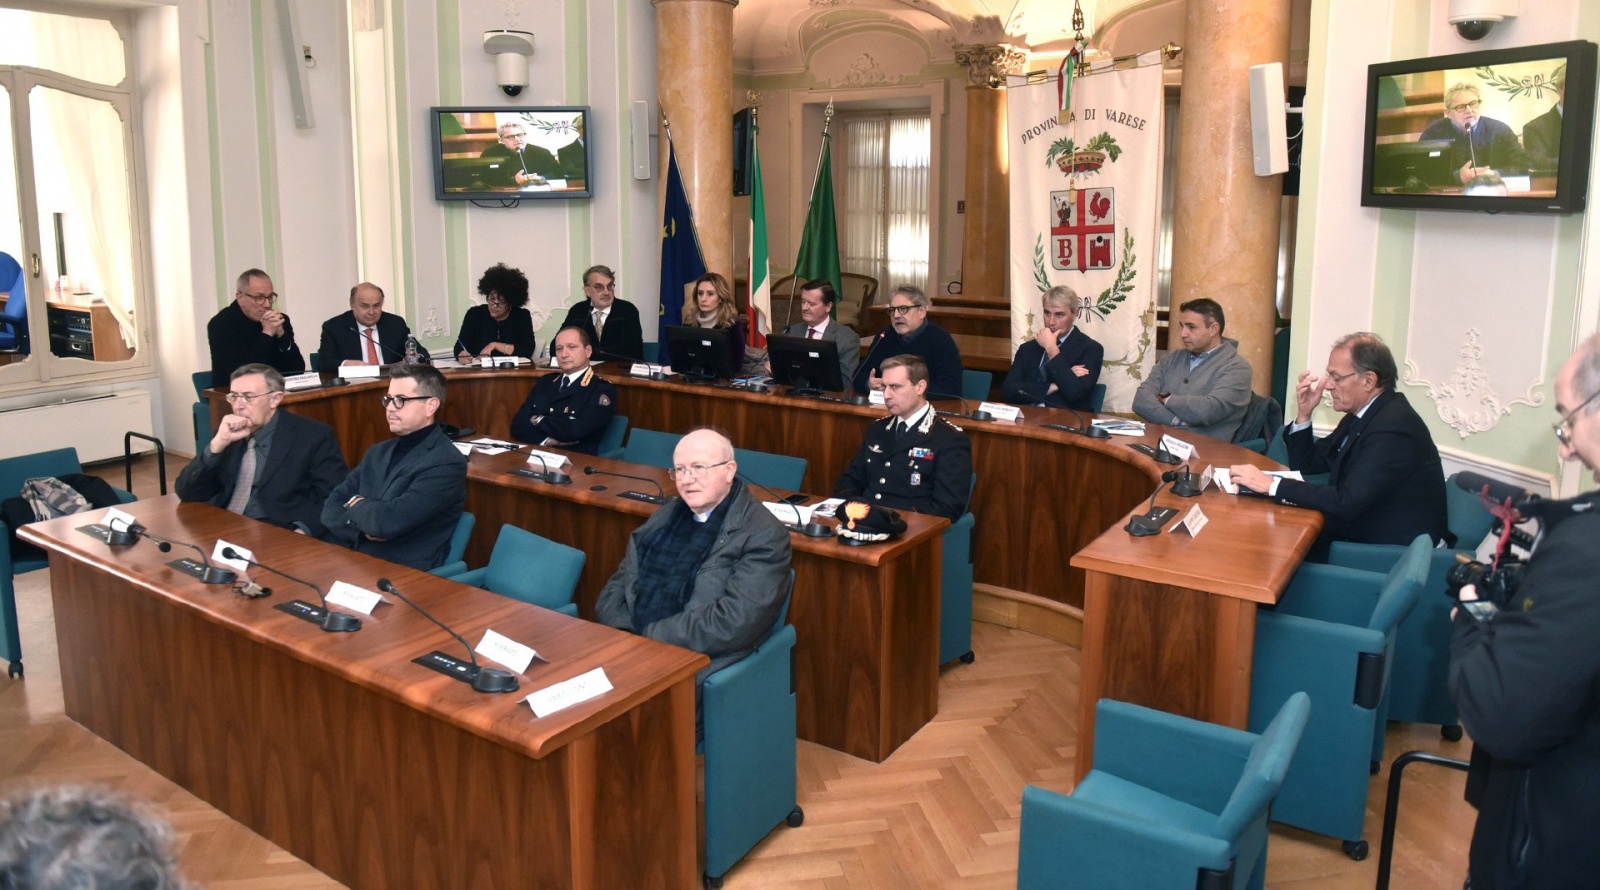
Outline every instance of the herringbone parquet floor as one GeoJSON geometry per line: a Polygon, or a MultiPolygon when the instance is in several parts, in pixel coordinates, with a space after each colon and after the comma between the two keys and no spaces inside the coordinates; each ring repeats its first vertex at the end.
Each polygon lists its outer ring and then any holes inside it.
{"type": "MultiPolygon", "coordinates": [[[[1017,631],[977,623],[973,631],[977,662],[945,668],[940,685],[940,709],[936,718],[883,764],[873,764],[801,741],[798,760],[800,800],[807,817],[801,828],[779,827],[727,877],[727,888],[1009,887],[1015,884],[1021,789],[1028,783],[1066,792],[1071,787],[1078,687],[1078,652],[1068,646],[1017,631]]],[[[212,888],[289,888],[337,886],[334,882],[69,721],[63,715],[47,571],[19,577],[17,587],[28,678],[0,685],[0,786],[64,782],[99,782],[151,803],[171,821],[178,839],[180,862],[188,879],[212,888]]],[[[1461,774],[1413,769],[1407,780],[1393,880],[1395,888],[1459,888],[1474,814],[1461,799],[1461,774]]],[[[1270,850],[1268,887],[1361,889],[1373,885],[1386,771],[1373,781],[1366,835],[1374,850],[1367,862],[1351,862],[1336,842],[1275,825],[1270,850]]],[[[1436,729],[1395,725],[1390,727],[1388,756],[1417,748],[1465,757],[1468,744],[1440,742],[1436,729]]],[[[153,471],[144,467],[135,476],[135,491],[154,492],[153,471]]],[[[120,467],[107,477],[122,485],[120,467]]]]}

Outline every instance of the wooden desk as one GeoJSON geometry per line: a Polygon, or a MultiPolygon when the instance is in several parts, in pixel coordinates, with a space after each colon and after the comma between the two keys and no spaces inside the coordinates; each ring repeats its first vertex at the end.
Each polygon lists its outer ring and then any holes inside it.
{"type": "Polygon", "coordinates": [[[155,533],[209,547],[220,536],[279,568],[323,585],[340,578],[371,589],[381,575],[474,643],[489,626],[535,648],[550,660],[529,669],[519,694],[487,696],[409,661],[436,648],[454,653],[456,644],[434,625],[403,604],[380,605],[354,634],[330,634],[271,607],[303,593],[287,580],[255,573],[276,590],[269,599],[249,600],[174,571],[151,542],[113,549],[74,529],[103,515],[97,512],[26,526],[21,536],[51,551],[51,582],[66,712],[75,721],[336,879],[351,886],[686,887],[697,882],[693,676],[707,658],[476,590],[170,496],[125,506],[155,533]],[[535,718],[522,694],[603,666],[615,690],[544,718],[535,718]]]}
{"type": "MultiPolygon", "coordinates": [[[[938,713],[939,577],[945,519],[908,514],[908,532],[893,541],[861,547],[846,546],[837,538],[814,539],[791,534],[796,582],[789,615],[797,634],[794,669],[799,737],[879,763],[938,713]]],[[[624,558],[629,537],[658,507],[617,495],[628,490],[656,491],[652,485],[617,477],[582,474],[585,466],[655,479],[670,496],[674,489],[666,470],[570,453],[572,484],[552,485],[509,473],[529,464],[520,452],[490,456],[475,454],[469,462],[467,508],[478,517],[468,554],[469,565],[485,565],[501,525],[509,523],[587,552],[578,592],[580,615],[592,617],[599,592],[624,558]]],[[[751,491],[760,500],[770,499],[757,488],[751,491]]]]}

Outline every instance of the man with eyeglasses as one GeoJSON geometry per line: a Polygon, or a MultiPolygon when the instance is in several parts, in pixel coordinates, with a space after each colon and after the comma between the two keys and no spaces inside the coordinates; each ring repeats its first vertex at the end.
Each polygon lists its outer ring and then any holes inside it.
{"type": "Polygon", "coordinates": [[[207,326],[212,371],[211,386],[220,386],[230,380],[235,369],[247,364],[264,364],[287,376],[305,372],[305,360],[294,340],[294,332],[288,316],[274,308],[278,298],[269,275],[258,269],[248,269],[237,278],[235,301],[211,318],[207,326]]]}
{"type": "MultiPolygon", "coordinates": [[[[1490,614],[1453,610],[1449,688],[1463,725],[1475,744],[1466,789],[1478,815],[1469,848],[1469,889],[1587,887],[1600,875],[1600,845],[1595,844],[1593,827],[1600,819],[1600,651],[1600,599],[1594,583],[1600,572],[1600,493],[1590,492],[1568,500],[1543,503],[1542,526],[1516,589],[1490,614]]],[[[1560,460],[1578,460],[1600,477],[1600,338],[1590,336],[1564,364],[1554,383],[1560,460]]],[[[1489,599],[1489,593],[1467,585],[1460,590],[1461,601],[1489,599]]]]}
{"type": "Polygon", "coordinates": [[[963,366],[959,350],[952,336],[939,326],[928,321],[929,298],[920,288],[907,284],[896,287],[887,306],[891,326],[877,335],[853,375],[852,385],[861,394],[884,388],[879,372],[881,366],[889,357],[909,354],[921,358],[927,368],[927,392],[934,398],[955,398],[962,394],[963,366]]]}
{"type": "Polygon", "coordinates": [[[328,495],[345,477],[348,469],[330,426],[278,409],[284,396],[284,379],[278,371],[263,364],[249,364],[234,370],[227,397],[232,412],[222,418],[213,438],[179,474],[174,488],[182,501],[203,501],[239,514],[321,538],[327,532],[319,514],[328,495]]]}
{"type": "Polygon", "coordinates": [[[327,496],[321,518],[329,530],[329,539],[365,553],[425,571],[442,565],[464,504],[467,461],[435,421],[445,399],[445,380],[438,370],[426,365],[399,365],[392,370],[387,395],[381,397],[393,439],[372,445],[354,470],[327,496]]]}
{"type": "Polygon", "coordinates": [[[510,432],[514,439],[531,444],[559,447],[587,454],[597,454],[599,442],[614,416],[617,393],[614,385],[595,374],[589,363],[592,351],[587,333],[579,327],[571,326],[559,330],[554,342],[554,353],[559,373],[544,375],[535,382],[526,400],[511,420],[510,432]]]}
{"type": "Polygon", "coordinates": [[[584,299],[570,307],[561,327],[581,327],[588,335],[589,341],[605,361],[621,356],[636,361],[643,361],[644,353],[642,329],[639,311],[635,305],[616,296],[615,273],[605,265],[595,265],[587,269],[582,276],[584,299]]]}
{"type": "Polygon", "coordinates": [[[772,630],[786,594],[791,555],[789,533],[737,478],[732,442],[718,431],[703,428],[690,431],[675,447],[671,472],[678,494],[631,534],[624,559],[597,597],[595,621],[708,655],[712,661],[696,675],[698,728],[700,687],[707,676],[744,658],[772,630]]]}
{"type": "Polygon", "coordinates": [[[519,189],[528,185],[541,184],[551,177],[559,176],[561,168],[554,154],[542,147],[527,145],[525,125],[519,121],[509,121],[499,125],[497,129],[498,142],[481,153],[479,157],[492,162],[486,178],[491,188],[519,189]]]}
{"type": "Polygon", "coordinates": [[[971,443],[966,433],[940,416],[925,399],[929,387],[927,365],[918,357],[910,354],[893,356],[882,362],[882,392],[890,416],[869,426],[854,458],[835,486],[834,497],[856,497],[881,506],[941,516],[954,521],[965,512],[972,485],[971,443]]]}
{"type": "Polygon", "coordinates": [[[1476,177],[1489,174],[1499,175],[1525,173],[1528,168],[1526,155],[1514,131],[1505,123],[1480,114],[1482,103],[1477,87],[1461,81],[1446,90],[1444,117],[1429,124],[1419,137],[1419,141],[1450,140],[1449,158],[1450,168],[1461,185],[1465,185],[1476,177]]]}
{"type": "Polygon", "coordinates": [[[369,282],[363,282],[351,288],[349,300],[350,310],[330,318],[322,325],[317,370],[324,373],[337,373],[341,365],[385,365],[404,361],[405,344],[410,335],[409,327],[404,318],[384,311],[385,294],[381,288],[369,282]]]}
{"type": "Polygon", "coordinates": [[[1324,527],[1306,559],[1325,562],[1332,541],[1408,545],[1419,533],[1453,546],[1455,537],[1449,532],[1442,463],[1427,427],[1403,394],[1396,392],[1397,367],[1391,351],[1376,334],[1361,332],[1342,337],[1334,344],[1322,379],[1303,371],[1296,386],[1297,415],[1285,431],[1289,467],[1304,473],[1330,474],[1326,485],[1270,476],[1251,464],[1231,467],[1233,481],[1254,492],[1269,495],[1281,503],[1317,509],[1324,514],[1324,527]],[[1310,419],[1325,392],[1331,393],[1332,407],[1345,415],[1329,436],[1315,439],[1310,419]]]}

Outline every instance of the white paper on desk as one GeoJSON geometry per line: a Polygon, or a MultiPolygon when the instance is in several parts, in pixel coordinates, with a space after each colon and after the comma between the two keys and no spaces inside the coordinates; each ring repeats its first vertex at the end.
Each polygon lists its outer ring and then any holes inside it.
{"type": "Polygon", "coordinates": [[[1175,456],[1181,461],[1187,461],[1197,457],[1197,449],[1192,444],[1163,433],[1161,441],[1167,451],[1175,456]]]}
{"type": "Polygon", "coordinates": [[[533,364],[529,359],[519,356],[508,356],[500,355],[483,359],[489,366],[497,368],[510,367],[517,367],[533,364]]]}
{"type": "Polygon", "coordinates": [[[841,498],[829,498],[816,505],[812,509],[813,517],[834,517],[838,507],[843,504],[845,499],[841,498]]]}
{"type": "Polygon", "coordinates": [[[539,657],[535,650],[489,629],[485,633],[475,650],[477,654],[503,665],[515,673],[521,674],[526,671],[534,658],[539,657]]]}
{"type": "Polygon", "coordinates": [[[529,456],[527,462],[531,465],[540,464],[540,458],[544,461],[540,468],[558,469],[568,462],[568,458],[560,454],[536,449],[532,449],[528,452],[529,456]]]}
{"type": "Polygon", "coordinates": [[[250,550],[219,539],[215,544],[211,560],[226,566],[238,572],[248,572],[250,567],[246,560],[254,560],[254,555],[250,550]],[[223,550],[230,548],[242,558],[235,558],[231,559],[223,555],[223,550]]]}
{"type": "Polygon", "coordinates": [[[598,697],[613,688],[603,669],[595,668],[589,672],[532,693],[524,699],[538,717],[544,717],[570,706],[598,697]]]}
{"type": "Polygon", "coordinates": [[[1181,528],[1187,530],[1191,537],[1196,537],[1209,521],[1198,504],[1194,504],[1184,516],[1169,529],[1169,533],[1175,533],[1181,528]]]}
{"type": "Polygon", "coordinates": [[[999,404],[986,401],[982,401],[978,410],[986,411],[997,420],[1015,423],[1023,417],[1020,407],[1013,405],[999,404]]]}
{"type": "Polygon", "coordinates": [[[795,523],[803,525],[810,522],[815,508],[799,505],[792,505],[786,502],[763,502],[764,506],[779,520],[786,523],[795,523]]]}
{"type": "Polygon", "coordinates": [[[384,601],[379,594],[342,581],[335,581],[328,591],[325,598],[329,604],[336,604],[369,615],[378,603],[384,601]]]}
{"type": "Polygon", "coordinates": [[[495,439],[491,437],[482,437],[469,441],[473,446],[485,448],[498,448],[504,450],[515,450],[521,447],[518,443],[495,439]]]}
{"type": "Polygon", "coordinates": [[[343,377],[348,380],[353,379],[378,378],[381,374],[382,367],[378,365],[359,364],[355,365],[341,366],[336,371],[337,375],[343,377]]]}
{"type": "Polygon", "coordinates": [[[1230,468],[1220,467],[1213,470],[1212,477],[1215,481],[1220,489],[1230,495],[1238,495],[1238,486],[1231,478],[1231,473],[1230,468]]]}
{"type": "Polygon", "coordinates": [[[137,523],[136,517],[124,511],[114,507],[108,509],[102,522],[105,526],[113,531],[126,531],[137,523]]]}
{"type": "Polygon", "coordinates": [[[309,372],[286,377],[284,381],[286,390],[291,390],[317,388],[322,385],[321,376],[316,372],[309,372]]]}
{"type": "Polygon", "coordinates": [[[1103,429],[1112,434],[1142,436],[1145,432],[1145,426],[1143,422],[1117,418],[1097,418],[1091,422],[1093,426],[1103,429]]]}
{"type": "Polygon", "coordinates": [[[1264,471],[1268,476],[1299,481],[1304,481],[1300,471],[1290,470],[1269,470],[1264,471]]]}
{"type": "Polygon", "coordinates": [[[885,406],[883,391],[874,389],[869,394],[869,403],[875,406],[881,407],[885,406]]]}

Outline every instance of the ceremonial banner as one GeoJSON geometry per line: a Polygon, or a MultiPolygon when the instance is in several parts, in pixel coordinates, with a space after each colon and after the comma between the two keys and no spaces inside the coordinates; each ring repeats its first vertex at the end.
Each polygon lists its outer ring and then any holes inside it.
{"type": "Polygon", "coordinates": [[[658,342],[664,352],[667,340],[666,331],[668,327],[682,324],[681,317],[685,287],[707,272],[694,226],[692,214],[669,135],[669,157],[663,213],[661,250],[660,254],[658,342]]]}
{"type": "Polygon", "coordinates": [[[1010,283],[1013,348],[1031,340],[1042,326],[1041,297],[1051,286],[1068,285],[1084,300],[1076,325],[1105,347],[1105,360],[1099,381],[1108,387],[1104,411],[1130,411],[1135,390],[1154,363],[1155,280],[1161,194],[1162,126],[1162,68],[1153,53],[1136,68],[1093,73],[1074,79],[1067,123],[1059,123],[1061,97],[1055,78],[1029,83],[1013,77],[1007,89],[1010,172],[1010,283]]]}

